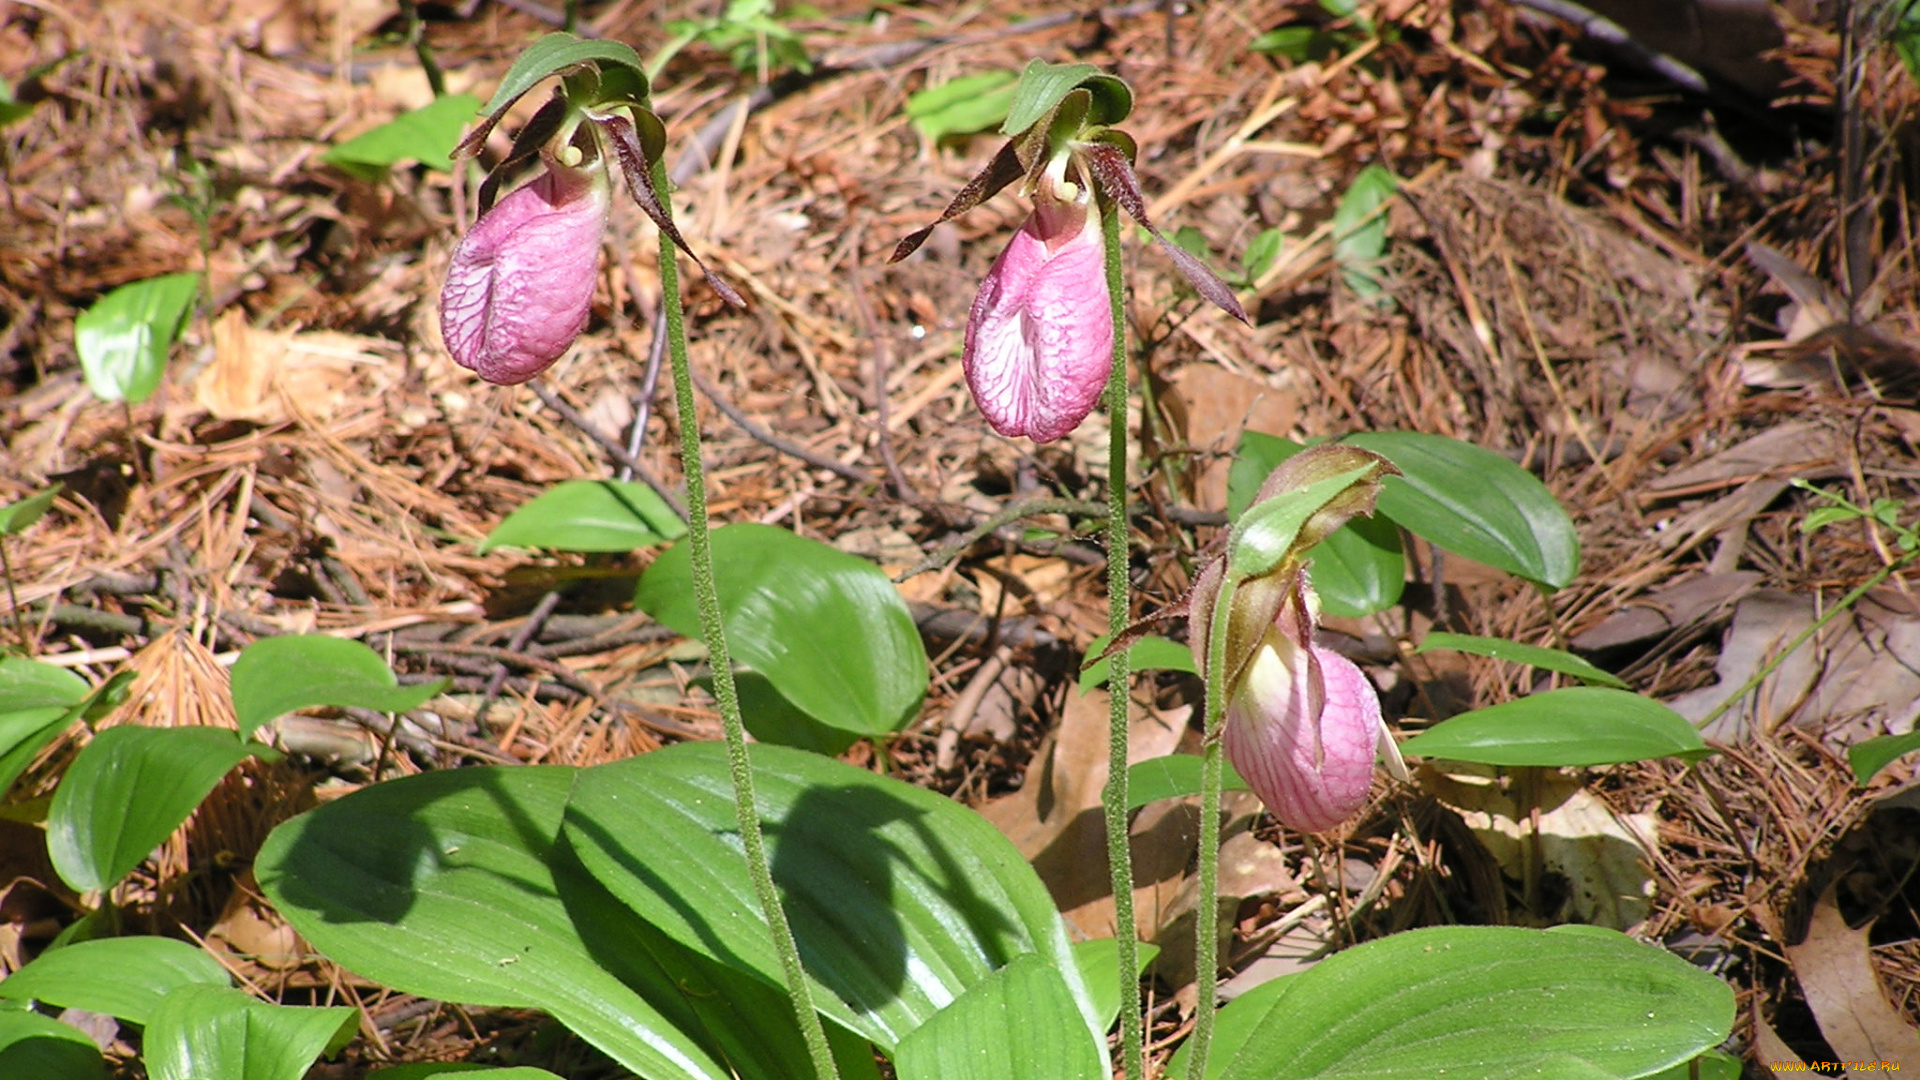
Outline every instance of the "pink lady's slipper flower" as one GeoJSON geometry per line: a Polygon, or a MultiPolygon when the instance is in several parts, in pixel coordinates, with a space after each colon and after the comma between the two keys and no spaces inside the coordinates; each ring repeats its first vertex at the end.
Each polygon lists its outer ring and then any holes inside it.
{"type": "Polygon", "coordinates": [[[1104,388],[1111,365],[1114,332],[1098,212],[1083,185],[1072,199],[1059,196],[1057,186],[1048,181],[1035,195],[1035,209],[984,278],[972,306],[963,349],[964,372],[976,402],[994,430],[1006,436],[1026,436],[1041,444],[1071,432],[1089,414],[1104,388]]]}
{"type": "MultiPolygon", "coordinates": [[[[1372,683],[1352,661],[1313,640],[1320,613],[1303,555],[1355,513],[1370,513],[1380,479],[1393,468],[1382,459],[1353,447],[1330,445],[1303,452],[1278,468],[1263,487],[1256,509],[1269,499],[1319,490],[1323,497],[1272,564],[1235,583],[1226,600],[1224,689],[1225,717],[1221,737],[1224,754],[1280,823],[1300,831],[1324,831],[1337,825],[1366,805],[1377,754],[1384,754],[1390,772],[1403,781],[1407,775],[1372,683]]],[[[1234,555],[1206,567],[1193,591],[1189,636],[1203,665],[1214,618],[1234,555]]],[[[1259,525],[1236,533],[1236,541],[1256,532],[1259,525]]]]}
{"type": "Polygon", "coordinates": [[[1356,813],[1368,800],[1377,753],[1386,752],[1390,768],[1405,776],[1395,745],[1385,725],[1377,690],[1362,671],[1347,657],[1312,642],[1318,603],[1303,568],[1227,698],[1222,747],[1227,758],[1280,823],[1300,831],[1325,831],[1356,813]]]}
{"type": "Polygon", "coordinates": [[[1001,132],[1010,137],[990,163],[954,197],[937,221],[901,239],[889,261],[901,261],[918,249],[935,227],[963,213],[1019,180],[1035,209],[984,278],[969,313],[962,363],[973,397],[995,431],[1044,443],[1063,437],[1079,425],[1100,398],[1111,368],[1115,339],[1102,216],[1123,209],[1146,229],[1203,297],[1244,322],[1247,317],[1230,289],[1195,257],[1173,244],[1151,224],[1132,164],[1137,149],[1132,138],[1112,126],[1130,114],[1133,95],[1124,82],[1085,64],[1053,65],[1035,59],[1022,75],[1001,132]]]}
{"type": "Polygon", "coordinates": [[[716,293],[731,306],[744,307],[742,297],[691,253],[651,175],[665,151],[665,128],[649,104],[649,82],[638,54],[625,45],[601,41],[588,46],[570,34],[554,33],[527,49],[511,68],[480,120],[451,153],[460,162],[479,153],[500,121],[522,96],[547,77],[559,77],[560,85],[514,139],[509,153],[491,168],[479,191],[481,217],[455,249],[441,296],[441,326],[446,346],[457,363],[495,384],[512,385],[529,381],[557,361],[583,331],[591,308],[601,244],[611,206],[611,172],[617,167],[629,193],[674,248],[693,258],[716,293]],[[495,203],[496,192],[516,182],[521,184],[495,203]]]}
{"type": "Polygon", "coordinates": [[[494,384],[509,385],[524,383],[555,363],[571,346],[587,322],[595,285],[602,236],[608,220],[610,190],[604,166],[574,169],[549,160],[546,170],[496,203],[461,241],[454,253],[441,298],[442,334],[455,361],[494,384]]]}

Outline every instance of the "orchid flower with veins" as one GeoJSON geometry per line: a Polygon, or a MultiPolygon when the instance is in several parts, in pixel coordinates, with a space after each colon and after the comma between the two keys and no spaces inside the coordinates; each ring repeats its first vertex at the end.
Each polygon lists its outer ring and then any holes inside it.
{"type": "Polygon", "coordinates": [[[1110,126],[1130,113],[1132,97],[1124,83],[1087,65],[1052,66],[1036,59],[1024,74],[1002,133],[1012,136],[986,168],[964,187],[937,221],[902,240],[889,261],[901,260],[916,250],[936,226],[957,216],[1019,179],[1034,205],[1031,214],[983,279],[970,311],[962,362],[975,401],[995,431],[1044,443],[1067,435],[1088,415],[1099,398],[1110,373],[1116,332],[1106,270],[1104,215],[1114,213],[1116,203],[1150,231],[1203,296],[1243,322],[1247,318],[1230,289],[1194,257],[1166,240],[1150,223],[1131,163],[1136,151],[1132,138],[1110,126]]]}
{"type": "Polygon", "coordinates": [[[520,97],[546,77],[562,77],[553,97],[537,111],[480,187],[481,217],[455,249],[441,296],[441,333],[454,360],[493,384],[523,384],[556,362],[570,348],[588,321],[611,199],[611,169],[619,167],[629,193],[668,238],[699,265],[713,289],[728,305],[744,307],[740,294],[693,256],[656,189],[651,170],[664,151],[665,132],[648,101],[648,83],[638,56],[629,47],[609,42],[586,42],[567,34],[551,34],[528,49],[508,72],[481,120],[454,151],[455,161],[477,154],[499,121],[520,97]],[[503,184],[519,184],[495,202],[503,184]]]}
{"type": "Polygon", "coordinates": [[[1221,735],[1223,753],[1280,823],[1300,831],[1326,831],[1355,814],[1368,800],[1377,755],[1384,757],[1391,774],[1404,781],[1408,775],[1383,716],[1377,690],[1353,661],[1314,640],[1320,614],[1304,555],[1354,514],[1371,513],[1381,479],[1396,470],[1382,458],[1354,447],[1329,444],[1304,451],[1275,469],[1235,533],[1227,557],[1209,564],[1195,584],[1190,605],[1190,641],[1204,671],[1213,642],[1224,643],[1223,684],[1208,689],[1225,697],[1225,720],[1221,735]]]}

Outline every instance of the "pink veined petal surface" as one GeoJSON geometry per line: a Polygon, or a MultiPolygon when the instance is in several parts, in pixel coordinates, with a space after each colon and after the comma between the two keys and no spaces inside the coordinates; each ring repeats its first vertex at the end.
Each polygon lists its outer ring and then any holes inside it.
{"type": "Polygon", "coordinates": [[[1377,692],[1361,670],[1343,655],[1315,646],[1308,652],[1277,633],[1268,638],[1275,646],[1261,651],[1243,685],[1229,703],[1222,738],[1225,755],[1280,822],[1298,831],[1323,831],[1338,825],[1365,805],[1370,789],[1377,746],[1384,729],[1377,692]],[[1312,674],[1317,665],[1323,689],[1317,717],[1311,690],[1312,674]]]}
{"type": "Polygon", "coordinates": [[[1089,212],[1080,231],[1050,252],[1040,229],[1039,214],[1031,215],[990,269],[971,307],[962,362],[973,397],[993,428],[1003,435],[1028,437],[1041,444],[1067,435],[1089,414],[1104,388],[1111,365],[1114,334],[1098,216],[1089,212]]]}
{"type": "Polygon", "coordinates": [[[611,200],[604,177],[555,168],[503,198],[484,215],[456,248],[441,296],[442,333],[453,359],[489,382],[504,385],[524,383],[564,356],[586,324],[595,285],[601,240],[611,200]]]}

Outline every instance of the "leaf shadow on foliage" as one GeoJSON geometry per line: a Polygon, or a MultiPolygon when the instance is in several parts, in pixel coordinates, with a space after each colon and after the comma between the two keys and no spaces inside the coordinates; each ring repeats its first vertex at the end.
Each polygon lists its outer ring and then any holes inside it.
{"type": "Polygon", "coordinates": [[[375,923],[401,925],[416,902],[421,882],[455,870],[488,874],[526,895],[545,897],[552,892],[547,882],[513,876],[463,848],[427,817],[444,801],[466,800],[471,818],[505,821],[512,836],[488,838],[524,853],[544,853],[554,845],[555,832],[497,782],[499,774],[488,768],[422,774],[408,779],[405,790],[369,788],[353,799],[322,807],[315,815],[329,819],[328,827],[302,829],[282,864],[300,870],[281,879],[286,900],[315,912],[330,924],[375,923]],[[393,798],[366,798],[375,791],[393,798]]]}
{"type": "MultiPolygon", "coordinates": [[[[910,856],[882,835],[883,826],[896,821],[910,829],[939,868],[941,900],[967,915],[968,926],[949,928],[949,941],[1000,942],[1019,932],[995,904],[980,896],[968,875],[953,859],[946,840],[927,827],[924,814],[903,800],[869,786],[806,788],[784,820],[767,826],[776,835],[770,868],[786,899],[803,964],[857,1009],[870,1011],[897,997],[908,974],[907,944],[895,894],[894,865],[909,866],[910,856]],[[849,818],[866,823],[868,844],[848,844],[841,824],[849,818]],[[859,893],[871,894],[873,902],[858,902],[859,893]]],[[[1014,959],[1012,954],[990,958],[996,967],[1014,959]]],[[[899,876],[903,885],[913,882],[912,872],[899,876]]]]}
{"type": "MultiPolygon", "coordinates": [[[[938,868],[941,905],[966,912],[967,926],[949,928],[943,943],[958,949],[970,936],[981,941],[1004,941],[1021,933],[991,902],[980,896],[939,835],[922,825],[923,811],[885,792],[863,785],[807,786],[784,814],[765,819],[771,868],[806,971],[857,1014],[875,1015],[896,1007],[906,992],[910,974],[928,960],[916,957],[899,909],[902,889],[917,886],[913,855],[885,836],[889,824],[906,823],[938,868]],[[849,843],[850,822],[863,832],[860,842],[849,843]]],[[[567,830],[614,860],[619,872],[662,901],[698,940],[701,950],[730,967],[775,975],[768,945],[748,950],[760,957],[757,963],[726,930],[714,904],[758,906],[742,874],[721,872],[721,890],[702,896],[695,878],[672,881],[672,859],[654,846],[613,835],[593,814],[570,816],[567,830]]],[[[730,853],[739,849],[736,828],[716,831],[730,853]]],[[[697,881],[712,882],[713,868],[706,868],[697,881]]],[[[1012,954],[990,958],[994,966],[1012,959],[1012,954]]]]}

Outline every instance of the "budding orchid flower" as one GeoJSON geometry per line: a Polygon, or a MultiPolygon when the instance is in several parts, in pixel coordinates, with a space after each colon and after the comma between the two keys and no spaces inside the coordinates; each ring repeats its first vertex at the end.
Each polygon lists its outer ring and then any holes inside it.
{"type": "Polygon", "coordinates": [[[901,240],[889,261],[903,260],[920,246],[935,227],[958,216],[1018,180],[1035,205],[1032,213],[984,278],[970,311],[962,364],[976,403],[997,433],[1048,442],[1068,434],[1092,411],[1110,374],[1115,338],[1103,217],[1123,209],[1149,231],[1203,297],[1244,322],[1247,317],[1230,289],[1199,260],[1170,242],[1151,223],[1131,164],[1137,150],[1131,137],[1111,126],[1129,114],[1133,98],[1125,83],[1086,64],[1053,65],[1035,59],[1023,74],[1001,132],[1011,137],[982,172],[956,195],[938,220],[901,240]]]}
{"type": "Polygon", "coordinates": [[[611,205],[611,172],[617,165],[630,195],[675,248],[693,258],[716,293],[730,306],[745,307],[735,289],[693,256],[656,187],[652,172],[664,153],[666,130],[651,108],[644,64],[630,47],[612,42],[586,43],[570,34],[554,33],[531,45],[509,70],[483,116],[451,154],[457,162],[478,153],[508,110],[532,87],[553,76],[561,83],[516,137],[507,156],[491,169],[479,192],[481,217],[455,249],[440,300],[443,338],[454,360],[492,384],[515,385],[535,377],[562,357],[584,329],[591,309],[600,249],[611,205]],[[511,182],[520,184],[496,202],[497,191],[511,182]]]}
{"type": "Polygon", "coordinates": [[[1223,694],[1226,715],[1220,738],[1225,756],[1281,824],[1300,831],[1325,831],[1343,822],[1366,804],[1378,753],[1396,778],[1406,780],[1407,772],[1383,716],[1377,690],[1350,659],[1314,641],[1320,615],[1304,555],[1355,513],[1370,513],[1380,480],[1394,469],[1381,458],[1353,447],[1330,445],[1307,450],[1276,469],[1234,536],[1234,543],[1268,552],[1243,558],[1236,572],[1236,550],[1205,568],[1193,589],[1189,637],[1204,671],[1218,606],[1223,604],[1224,686],[1208,690],[1223,694]],[[1306,500],[1289,507],[1273,505],[1263,521],[1258,520],[1271,501],[1290,496],[1306,500]],[[1289,523],[1294,532],[1257,534],[1272,521],[1289,523]]]}
{"type": "Polygon", "coordinates": [[[1313,642],[1318,606],[1306,570],[1300,569],[1287,592],[1287,598],[1228,697],[1222,737],[1223,753],[1280,823],[1300,831],[1326,831],[1351,816],[1367,803],[1377,753],[1386,753],[1390,769],[1397,767],[1398,752],[1383,719],[1378,693],[1364,673],[1349,658],[1313,642]]]}
{"type": "Polygon", "coordinates": [[[600,249],[611,202],[607,175],[603,163],[582,170],[549,161],[546,170],[493,205],[456,247],[441,295],[442,335],[454,360],[492,384],[517,385],[534,377],[562,357],[586,325],[595,286],[600,249]]]}
{"type": "Polygon", "coordinates": [[[1075,185],[1049,176],[1035,192],[1035,210],[986,274],[972,306],[963,349],[963,367],[971,392],[990,425],[1002,435],[1031,437],[1037,444],[1052,441],[1072,431],[1089,414],[1104,388],[1111,365],[1114,332],[1099,215],[1087,185],[1075,185]]]}

